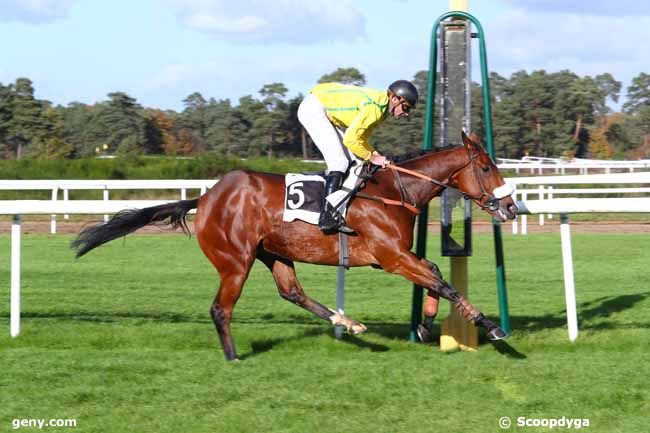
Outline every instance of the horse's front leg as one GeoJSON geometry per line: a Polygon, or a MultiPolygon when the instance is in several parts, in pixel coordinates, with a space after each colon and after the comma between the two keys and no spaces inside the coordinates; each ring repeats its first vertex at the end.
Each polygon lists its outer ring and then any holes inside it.
{"type": "MultiPolygon", "coordinates": [[[[425,343],[433,342],[435,338],[433,333],[434,321],[438,311],[439,303],[439,294],[431,289],[427,289],[423,307],[423,319],[417,328],[417,334],[420,340],[425,343]]],[[[422,257],[421,261],[427,265],[439,279],[443,279],[441,272],[436,264],[422,257]]]]}
{"type": "Polygon", "coordinates": [[[414,254],[409,251],[401,251],[398,256],[392,255],[381,262],[380,265],[388,272],[403,276],[414,283],[430,290],[434,293],[452,302],[453,307],[467,320],[476,326],[486,328],[488,339],[495,340],[500,340],[507,336],[504,331],[488,319],[454,288],[450,284],[443,280],[439,272],[434,270],[429,264],[430,262],[418,259],[414,254]]]}

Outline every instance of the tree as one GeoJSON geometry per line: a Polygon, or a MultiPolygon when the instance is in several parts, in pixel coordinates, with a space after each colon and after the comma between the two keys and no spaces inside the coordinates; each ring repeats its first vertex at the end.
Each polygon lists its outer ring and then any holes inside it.
{"type": "Polygon", "coordinates": [[[206,110],[206,121],[207,127],[205,134],[206,147],[208,150],[227,155],[235,155],[239,154],[239,141],[235,134],[237,119],[235,115],[234,110],[229,99],[216,101],[211,100],[206,110]]]}
{"type": "Polygon", "coordinates": [[[11,110],[12,114],[11,119],[8,124],[8,132],[7,141],[10,152],[14,154],[16,159],[20,159],[28,150],[29,145],[33,142],[45,138],[46,131],[43,124],[43,107],[42,103],[34,98],[34,89],[31,81],[27,78],[18,78],[13,88],[13,96],[11,99],[11,110]]]}
{"type": "Polygon", "coordinates": [[[610,99],[614,102],[618,102],[622,85],[620,81],[615,80],[613,76],[609,73],[606,73],[595,76],[594,80],[594,84],[598,92],[597,95],[595,109],[597,116],[605,116],[611,112],[611,109],[606,104],[608,99],[610,99]]]}
{"type": "Polygon", "coordinates": [[[185,107],[185,111],[195,111],[200,110],[206,107],[207,102],[200,92],[194,92],[186,97],[183,101],[185,107]]]}
{"type": "Polygon", "coordinates": [[[108,146],[109,152],[114,151],[124,154],[141,153],[144,142],[145,130],[144,132],[145,123],[142,108],[135,99],[122,92],[114,92],[108,94],[109,99],[101,113],[101,121],[108,127],[109,133],[106,142],[108,146]]]}
{"type": "Polygon", "coordinates": [[[355,85],[362,86],[366,84],[366,80],[365,75],[355,68],[351,67],[349,68],[338,68],[333,72],[323,75],[318,81],[318,83],[338,82],[338,83],[355,85]]]}
{"type": "Polygon", "coordinates": [[[78,102],[73,102],[64,107],[60,106],[56,108],[62,120],[63,128],[63,136],[64,140],[71,145],[72,149],[70,156],[75,157],[86,157],[95,155],[94,148],[104,144],[103,136],[91,137],[88,131],[94,127],[92,122],[95,117],[95,107],[78,102]]]}
{"type": "Polygon", "coordinates": [[[632,79],[632,83],[627,89],[627,100],[623,106],[623,110],[627,113],[634,114],[643,107],[650,106],[650,74],[642,73],[638,76],[632,79]]]}
{"type": "Polygon", "coordinates": [[[61,159],[66,158],[72,154],[73,150],[72,145],[66,142],[64,138],[64,134],[63,119],[58,111],[52,107],[48,107],[43,113],[44,123],[47,133],[34,139],[30,147],[29,156],[38,159],[61,159]]]}
{"type": "Polygon", "coordinates": [[[208,125],[207,113],[208,107],[208,103],[200,92],[194,92],[187,97],[183,101],[185,108],[178,120],[179,132],[179,138],[183,143],[179,148],[183,153],[192,152],[196,152],[206,147],[206,133],[208,125]],[[180,130],[184,130],[183,131],[181,140],[180,130]]]}
{"type": "Polygon", "coordinates": [[[275,148],[287,140],[286,125],[289,113],[287,105],[283,99],[288,89],[281,83],[272,83],[264,86],[259,92],[263,97],[262,102],[264,109],[259,111],[252,125],[252,129],[256,134],[256,138],[253,142],[260,150],[265,149],[267,153],[268,159],[272,157],[275,148]]]}
{"type": "Polygon", "coordinates": [[[12,104],[13,94],[11,85],[5,86],[0,83],[0,153],[5,155],[10,152],[9,146],[7,145],[7,141],[9,138],[9,131],[11,119],[13,115],[12,110],[12,104]]]}
{"type": "Polygon", "coordinates": [[[145,125],[144,131],[145,137],[145,143],[143,147],[144,153],[149,154],[154,154],[165,153],[176,154],[178,147],[178,141],[174,135],[175,121],[173,114],[157,109],[148,109],[144,111],[145,125]]]}
{"type": "Polygon", "coordinates": [[[263,148],[263,140],[262,136],[264,132],[263,128],[258,127],[254,127],[256,120],[265,113],[266,107],[261,101],[257,100],[250,95],[247,95],[239,99],[239,105],[233,111],[234,121],[232,125],[233,138],[240,153],[240,156],[260,156],[263,148]]]}

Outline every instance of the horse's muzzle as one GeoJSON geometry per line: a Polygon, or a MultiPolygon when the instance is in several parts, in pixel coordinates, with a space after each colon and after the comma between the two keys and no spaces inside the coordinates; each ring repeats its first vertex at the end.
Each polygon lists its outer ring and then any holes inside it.
{"type": "Polygon", "coordinates": [[[514,220],[518,213],[518,208],[512,197],[506,197],[501,199],[491,199],[488,203],[488,209],[493,216],[502,222],[509,220],[514,220]]]}

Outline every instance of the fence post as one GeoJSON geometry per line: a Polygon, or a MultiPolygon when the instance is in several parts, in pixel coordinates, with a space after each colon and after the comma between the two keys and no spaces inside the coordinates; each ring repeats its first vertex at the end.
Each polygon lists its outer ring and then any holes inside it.
{"type": "MultiPolygon", "coordinates": [[[[64,201],[68,201],[69,197],[69,193],[67,188],[64,188],[63,191],[63,199],[64,201]]],[[[69,215],[68,214],[64,214],[64,219],[68,220],[69,219],[69,215]]]]}
{"type": "MultiPolygon", "coordinates": [[[[107,186],[105,186],[103,192],[103,200],[105,201],[109,201],[109,191],[107,186]]],[[[104,222],[108,222],[109,218],[109,216],[110,215],[106,214],[104,216],[104,222]]]]}
{"type": "MultiPolygon", "coordinates": [[[[545,199],[544,192],[544,187],[545,186],[541,185],[539,187],[539,200],[543,200],[545,199]]],[[[541,213],[539,215],[539,225],[542,226],[544,225],[544,215],[545,214],[541,213]]]]}
{"type": "Polygon", "coordinates": [[[20,269],[21,265],[20,261],[21,257],[21,220],[20,215],[14,215],[13,218],[11,232],[11,288],[10,311],[10,335],[14,338],[18,336],[20,332],[20,269]]]}
{"type": "MultiPolygon", "coordinates": [[[[56,234],[56,214],[52,214],[51,217],[51,234],[56,234]]],[[[58,187],[54,187],[52,190],[51,197],[52,201],[56,201],[58,197],[58,187]]]]}
{"type": "MultiPolygon", "coordinates": [[[[527,215],[525,215],[527,214],[521,215],[521,234],[526,236],[527,232],[527,215]]],[[[527,200],[527,193],[523,192],[525,193],[522,193],[522,199],[521,197],[522,202],[526,202],[527,200]]]]}
{"type": "MultiPolygon", "coordinates": [[[[516,217],[512,222],[512,234],[518,234],[518,220],[516,217]]],[[[516,204],[517,202],[517,192],[515,188],[515,191],[512,196],[513,199],[516,204]]]]}
{"type": "Polygon", "coordinates": [[[575,341],[577,337],[578,331],[575,289],[573,267],[571,241],[569,219],[567,214],[560,214],[561,222],[561,239],[563,263],[567,319],[568,333],[570,341],[575,341]]]}

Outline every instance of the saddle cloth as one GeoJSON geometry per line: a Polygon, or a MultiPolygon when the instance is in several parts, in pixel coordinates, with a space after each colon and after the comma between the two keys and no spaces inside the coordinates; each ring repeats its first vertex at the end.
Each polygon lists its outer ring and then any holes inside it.
{"type": "MultiPolygon", "coordinates": [[[[288,173],[285,177],[285,203],[283,215],[283,221],[287,222],[291,222],[297,219],[312,224],[317,225],[320,214],[322,210],[322,196],[324,193],[325,177],[317,174],[304,174],[288,173]]],[[[343,183],[342,188],[328,196],[327,199],[334,208],[341,204],[338,210],[345,217],[349,197],[346,197],[349,191],[357,185],[362,166],[356,165],[350,169],[349,174],[343,183]]]]}

